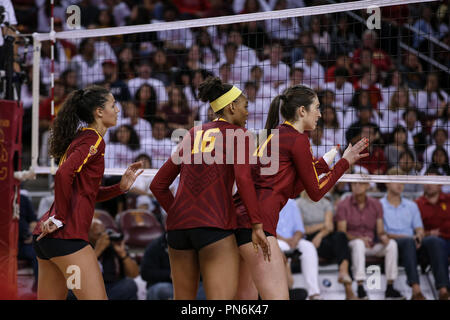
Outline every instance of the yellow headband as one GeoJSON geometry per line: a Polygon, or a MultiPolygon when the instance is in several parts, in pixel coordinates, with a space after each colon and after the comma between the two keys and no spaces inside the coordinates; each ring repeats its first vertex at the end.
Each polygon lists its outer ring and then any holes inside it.
{"type": "Polygon", "coordinates": [[[216,112],[222,109],[229,104],[235,100],[241,95],[242,91],[238,88],[234,86],[233,85],[232,89],[227,92],[215,100],[210,103],[210,105],[214,112],[216,112]]]}

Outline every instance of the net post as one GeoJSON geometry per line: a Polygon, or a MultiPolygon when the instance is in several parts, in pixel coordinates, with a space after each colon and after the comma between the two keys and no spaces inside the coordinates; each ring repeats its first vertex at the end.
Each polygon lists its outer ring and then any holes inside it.
{"type": "Polygon", "coordinates": [[[39,90],[40,82],[40,69],[41,47],[41,41],[37,37],[37,33],[33,33],[33,64],[32,87],[32,94],[33,98],[32,107],[32,119],[31,152],[31,167],[34,168],[38,167],[39,149],[39,98],[40,94],[39,90]]]}

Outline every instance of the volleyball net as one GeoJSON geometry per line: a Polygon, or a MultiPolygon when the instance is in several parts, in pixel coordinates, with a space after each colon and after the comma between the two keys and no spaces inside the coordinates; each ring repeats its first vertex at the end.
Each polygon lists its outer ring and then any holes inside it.
{"type": "Polygon", "coordinates": [[[121,175],[126,167],[137,159],[150,159],[144,175],[154,175],[174,149],[178,141],[171,139],[172,132],[178,128],[189,129],[196,124],[214,120],[212,109],[198,98],[198,85],[209,76],[215,76],[242,89],[248,100],[249,116],[246,127],[256,133],[264,127],[271,100],[291,86],[301,84],[313,88],[318,94],[322,116],[316,129],[310,133],[313,156],[320,157],[339,143],[342,153],[347,145],[365,137],[370,139],[370,156],[357,164],[351,173],[345,174],[339,181],[396,182],[414,184],[450,184],[449,146],[449,46],[448,15],[437,1],[394,1],[388,0],[344,2],[324,1],[325,5],[295,8],[288,7],[304,1],[259,1],[233,2],[234,15],[186,20],[176,7],[167,6],[155,13],[153,19],[137,14],[128,26],[64,31],[64,24],[55,26],[50,33],[34,34],[33,65],[32,166],[37,174],[54,173],[56,168],[48,155],[48,128],[69,91],[95,84],[106,86],[115,97],[120,111],[118,125],[109,129],[106,135],[105,175],[121,175]],[[46,92],[48,98],[39,100],[40,90],[46,92]]]}

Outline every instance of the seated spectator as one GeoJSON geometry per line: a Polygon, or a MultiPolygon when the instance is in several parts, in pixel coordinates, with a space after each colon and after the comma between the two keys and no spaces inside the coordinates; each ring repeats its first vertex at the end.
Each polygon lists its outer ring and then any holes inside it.
{"type": "Polygon", "coordinates": [[[163,82],[166,87],[170,85],[172,80],[172,65],[167,56],[165,51],[160,48],[153,53],[152,60],[152,74],[154,78],[163,82]]]}
{"type": "Polygon", "coordinates": [[[120,125],[131,125],[139,137],[139,141],[143,141],[148,138],[152,137],[152,129],[151,124],[140,116],[140,111],[137,105],[132,101],[124,101],[122,104],[124,112],[124,117],[119,121],[120,125]]]}
{"type": "MultiPolygon", "coordinates": [[[[415,157],[415,154],[409,147],[399,154],[399,158],[398,167],[406,174],[410,176],[415,176],[420,175],[419,170],[422,164],[418,162],[415,157]]],[[[423,191],[423,185],[419,184],[405,184],[404,188],[404,192],[415,193],[423,191]]]]}
{"type": "Polygon", "coordinates": [[[301,253],[300,259],[302,268],[302,272],[305,280],[309,300],[321,300],[318,278],[318,269],[319,265],[317,251],[313,244],[309,241],[302,238],[305,232],[300,211],[294,200],[290,199],[289,200],[280,212],[277,228],[277,238],[280,249],[284,252],[297,248],[301,253]]]}
{"type": "Polygon", "coordinates": [[[447,108],[448,103],[450,102],[449,95],[440,87],[439,82],[439,75],[436,73],[428,73],[426,84],[424,89],[418,92],[417,99],[417,106],[419,110],[429,117],[435,118],[441,115],[443,111],[447,108]]]}
{"type": "Polygon", "coordinates": [[[118,78],[117,63],[113,60],[105,60],[102,64],[102,69],[104,78],[104,82],[108,83],[110,92],[111,92],[116,100],[121,101],[125,101],[130,100],[130,93],[127,84],[123,81],[118,78]]]}
{"type": "Polygon", "coordinates": [[[140,118],[144,119],[148,122],[151,123],[156,115],[158,108],[158,99],[156,91],[154,87],[149,84],[143,83],[136,92],[134,98],[135,104],[138,108],[138,114],[140,118]]]}
{"type": "Polygon", "coordinates": [[[167,103],[161,106],[161,111],[157,113],[161,117],[166,121],[169,129],[168,136],[176,129],[181,128],[188,130],[193,126],[193,115],[189,108],[188,102],[184,93],[179,87],[173,87],[168,91],[169,99],[167,103]]]}
{"type": "Polygon", "coordinates": [[[87,85],[95,83],[104,81],[104,77],[103,73],[102,64],[103,60],[98,59],[96,52],[95,46],[95,42],[94,38],[86,38],[81,41],[79,48],[79,54],[78,54],[72,58],[70,68],[77,71],[78,81],[78,88],[85,88],[87,85]]]}
{"type": "Polygon", "coordinates": [[[310,27],[312,40],[314,45],[318,50],[319,56],[327,58],[331,51],[331,39],[330,35],[326,29],[328,26],[321,23],[320,16],[312,16],[310,20],[310,27]]]}
{"type": "Polygon", "coordinates": [[[124,240],[119,240],[111,239],[110,235],[106,232],[105,227],[99,219],[94,218],[89,233],[89,241],[93,247],[102,271],[106,292],[109,300],[137,300],[137,284],[133,279],[139,275],[139,268],[136,262],[130,257],[125,245],[124,240]]]}
{"type": "Polygon", "coordinates": [[[257,97],[265,99],[268,98],[271,100],[277,95],[279,91],[277,90],[282,90],[283,85],[276,89],[272,86],[270,82],[268,82],[264,81],[264,72],[262,68],[258,65],[256,65],[250,68],[250,74],[249,81],[253,82],[256,84],[257,88],[257,97]]]}
{"type": "Polygon", "coordinates": [[[17,259],[22,260],[26,260],[30,262],[33,269],[34,279],[32,287],[32,292],[37,293],[38,269],[38,263],[35,252],[32,245],[32,232],[34,229],[38,220],[34,212],[33,206],[27,191],[22,189],[20,192],[20,210],[19,227],[17,259]]]}
{"type": "Polygon", "coordinates": [[[278,90],[279,94],[282,94],[284,90],[285,90],[290,87],[295,85],[299,85],[303,84],[303,76],[304,72],[302,68],[298,68],[294,67],[289,69],[289,77],[288,81],[282,84],[278,87],[278,90]]]}
{"type": "MultiPolygon", "coordinates": [[[[399,252],[400,260],[406,271],[408,283],[412,288],[412,300],[425,300],[420,288],[418,271],[417,270],[418,258],[428,258],[431,265],[436,287],[439,291],[440,299],[448,300],[449,277],[447,256],[445,254],[445,244],[443,240],[435,236],[425,236],[423,225],[419,209],[416,203],[403,197],[402,198],[403,184],[399,183],[386,183],[387,193],[381,200],[385,228],[389,238],[394,239],[397,243],[399,252]]],[[[389,175],[396,174],[405,174],[397,168],[391,168],[388,172],[389,175]]]]}
{"type": "Polygon", "coordinates": [[[305,228],[306,240],[312,242],[317,251],[319,257],[324,258],[330,261],[336,261],[339,267],[339,271],[338,282],[343,284],[345,288],[346,300],[353,300],[356,298],[352,289],[352,280],[349,274],[350,253],[346,236],[340,232],[334,232],[333,215],[333,211],[331,203],[325,197],[317,202],[312,201],[309,197],[306,192],[302,192],[301,197],[296,200],[305,224],[305,228]]]}
{"type": "Polygon", "coordinates": [[[345,67],[336,68],[334,76],[335,78],[334,82],[326,83],[325,86],[327,89],[333,91],[335,94],[335,105],[337,109],[341,112],[351,105],[352,100],[354,93],[354,89],[352,84],[346,80],[349,79],[349,73],[345,67]]]}
{"type": "MultiPolygon", "coordinates": [[[[450,195],[441,191],[443,186],[434,184],[424,184],[424,190],[423,195],[415,200],[418,206],[420,211],[424,227],[425,236],[434,236],[444,240],[446,245],[446,256],[450,258],[450,215],[448,212],[450,209],[450,195]]],[[[430,168],[426,173],[427,176],[438,176],[440,175],[438,171],[430,168]]]]}
{"type": "Polygon", "coordinates": [[[434,143],[428,146],[425,151],[423,158],[424,163],[431,163],[432,161],[432,155],[434,151],[437,147],[441,147],[445,149],[448,155],[450,152],[450,145],[448,141],[448,136],[447,129],[445,128],[437,128],[437,129],[433,131],[433,141],[434,143]]]}
{"type": "Polygon", "coordinates": [[[384,104],[388,107],[392,102],[391,100],[393,95],[396,94],[396,90],[406,90],[408,94],[407,102],[404,102],[406,99],[400,96],[400,99],[404,99],[402,104],[399,100],[399,96],[397,99],[398,104],[405,106],[405,107],[416,106],[415,90],[410,89],[407,83],[404,79],[405,75],[400,72],[399,69],[394,69],[387,74],[383,81],[383,85],[379,87],[381,91],[384,104]]]}
{"type": "MultiPolygon", "coordinates": [[[[165,233],[158,238],[155,239],[149,244],[145,250],[144,256],[141,262],[140,272],[142,279],[147,282],[147,300],[169,300],[173,299],[173,289],[170,265],[166,235],[165,233]]],[[[206,296],[201,282],[200,282],[197,294],[197,300],[206,300],[206,296]]]]}
{"type": "MultiPolygon", "coordinates": [[[[133,53],[132,49],[128,46],[125,46],[120,49],[118,56],[119,56],[118,67],[118,75],[119,79],[125,81],[127,84],[129,80],[135,78],[135,65],[133,57],[133,53]]],[[[130,91],[130,95],[133,96],[135,91],[134,89],[133,93],[129,90],[130,91]]]]}
{"type": "MultiPolygon", "coordinates": [[[[432,22],[433,16],[433,12],[431,6],[423,5],[420,10],[421,16],[414,24],[413,27],[424,33],[433,37],[437,35],[436,31],[434,30],[432,22]]],[[[426,48],[427,41],[422,35],[415,33],[413,35],[413,47],[417,49],[423,49],[420,51],[427,51],[426,48]]]]}
{"type": "Polygon", "coordinates": [[[66,89],[66,92],[69,93],[75,90],[78,90],[77,79],[77,71],[72,69],[66,69],[61,74],[60,79],[64,85],[66,89]]]}
{"type": "MultiPolygon", "coordinates": [[[[164,48],[172,52],[177,53],[186,53],[187,49],[193,45],[194,41],[194,36],[190,29],[191,28],[184,28],[182,29],[178,29],[157,31],[158,39],[163,42],[164,48]]],[[[180,14],[176,6],[168,2],[164,4],[164,9],[163,13],[164,21],[151,20],[153,23],[158,22],[171,22],[179,20],[180,14]]]]}
{"type": "Polygon", "coordinates": [[[339,145],[343,148],[345,144],[345,129],[341,127],[340,122],[335,109],[332,105],[321,105],[322,113],[322,117],[319,119],[318,124],[320,123],[323,128],[323,137],[325,141],[330,141],[331,145],[335,146],[339,145]]]}
{"type": "MultiPolygon", "coordinates": [[[[264,21],[251,21],[246,23],[242,23],[242,32],[243,44],[252,49],[255,50],[257,57],[263,50],[264,44],[271,43],[264,27],[264,21]]],[[[257,0],[251,0],[247,1],[257,3],[257,0]]],[[[257,11],[252,11],[255,12],[257,11]]]]}
{"type": "MultiPolygon", "coordinates": [[[[249,66],[253,66],[258,64],[259,60],[256,54],[255,50],[254,50],[243,44],[243,38],[240,30],[231,29],[228,34],[228,42],[234,43],[237,47],[237,54],[236,58],[240,63],[242,65],[249,66]]],[[[282,58],[282,54],[280,58],[282,58]]]]}
{"type": "MultiPolygon", "coordinates": [[[[352,52],[357,48],[360,41],[353,31],[351,25],[349,22],[346,13],[340,14],[336,24],[333,26],[333,30],[331,36],[332,52],[336,52],[339,56],[342,55],[348,56],[348,54],[352,52]]],[[[338,56],[337,60],[340,58],[338,56]]]]}
{"type": "Polygon", "coordinates": [[[446,108],[440,109],[443,111],[442,112],[433,124],[431,130],[431,131],[433,135],[437,128],[444,128],[447,132],[447,139],[450,140],[450,124],[449,126],[450,120],[450,104],[448,104],[446,108]]]}
{"type": "Polygon", "coordinates": [[[368,91],[362,90],[355,93],[356,106],[353,108],[348,108],[343,117],[342,122],[342,127],[347,129],[345,135],[347,143],[354,143],[356,138],[364,125],[370,125],[374,127],[376,132],[380,130],[378,125],[379,121],[378,115],[371,106],[369,100],[369,96],[368,91]]]}
{"type": "Polygon", "coordinates": [[[360,63],[356,63],[352,60],[353,64],[352,65],[354,73],[353,81],[354,87],[357,83],[358,79],[362,76],[363,70],[368,69],[370,69],[373,63],[372,62],[372,52],[371,50],[367,48],[363,48],[361,51],[360,63]]]}
{"type": "Polygon", "coordinates": [[[246,128],[256,133],[265,128],[265,124],[267,119],[267,112],[271,102],[270,99],[263,99],[257,97],[257,88],[255,82],[246,82],[244,91],[247,97],[248,103],[247,107],[248,115],[246,128]]]}
{"type": "Polygon", "coordinates": [[[366,124],[361,127],[361,131],[360,138],[368,138],[370,143],[367,151],[369,154],[369,156],[358,160],[356,164],[360,165],[364,167],[372,174],[384,174],[387,169],[387,161],[383,149],[377,142],[379,139],[379,132],[376,127],[370,124],[366,124]]]}
{"type": "Polygon", "coordinates": [[[361,52],[364,48],[370,50],[372,57],[372,62],[376,67],[382,71],[389,71],[393,65],[390,57],[385,51],[380,48],[377,48],[377,45],[379,45],[378,37],[377,33],[373,30],[366,30],[363,34],[362,39],[362,43],[361,48],[356,49],[353,53],[353,63],[356,64],[360,63],[361,52]]]}
{"type": "Polygon", "coordinates": [[[378,82],[378,78],[379,76],[377,68],[373,63],[369,68],[363,68],[361,72],[361,78],[354,84],[355,90],[363,89],[369,92],[370,103],[373,108],[379,113],[384,109],[383,98],[381,94],[381,90],[378,88],[382,86],[378,82]]]}
{"type": "MultiPolygon", "coordinates": [[[[271,39],[283,42],[287,45],[291,45],[293,41],[297,39],[301,31],[298,21],[298,19],[293,18],[269,19],[265,20],[265,29],[271,39]]],[[[282,10],[287,9],[287,0],[278,0],[273,2],[275,3],[272,10],[282,10]]],[[[272,6],[268,6],[268,9],[264,9],[264,11],[269,11],[272,6]]],[[[260,5],[267,1],[259,1],[260,5]]]]}
{"type": "Polygon", "coordinates": [[[338,203],[336,213],[337,229],[347,235],[352,258],[352,267],[354,272],[354,276],[358,284],[358,297],[362,299],[369,299],[363,284],[366,278],[365,269],[366,265],[365,260],[365,256],[370,256],[385,257],[385,270],[387,281],[387,287],[385,293],[385,299],[405,299],[396,289],[394,289],[393,284],[398,275],[398,255],[397,244],[387,236],[383,224],[383,211],[379,201],[377,199],[367,196],[367,191],[369,187],[368,183],[355,182],[351,183],[352,195],[338,203]]]}
{"type": "Polygon", "coordinates": [[[392,132],[393,128],[400,124],[401,119],[402,121],[402,116],[405,111],[410,105],[410,96],[407,89],[403,87],[399,87],[401,88],[396,89],[391,96],[388,107],[380,110],[381,115],[380,126],[381,131],[384,135],[392,132]]]}
{"type": "Polygon", "coordinates": [[[129,80],[128,85],[131,96],[135,96],[137,91],[144,83],[149,85],[153,87],[156,91],[156,96],[158,100],[157,101],[158,105],[168,100],[166,89],[163,82],[159,80],[152,77],[152,69],[150,64],[147,60],[142,60],[138,68],[138,77],[129,80]]]}
{"type": "Polygon", "coordinates": [[[353,84],[356,80],[357,79],[353,79],[353,70],[351,65],[350,64],[351,58],[345,54],[339,54],[336,59],[336,63],[327,69],[325,75],[325,82],[334,82],[335,80],[335,73],[336,69],[340,68],[344,68],[347,70],[349,77],[345,80],[353,84]]]}
{"type": "Polygon", "coordinates": [[[164,164],[171,155],[177,145],[169,139],[171,138],[167,138],[167,125],[165,121],[159,117],[155,117],[152,123],[152,137],[147,139],[142,142],[143,148],[146,154],[150,156],[152,160],[152,167],[158,169],[164,164]]]}
{"type": "Polygon", "coordinates": [[[298,67],[304,69],[303,80],[303,84],[306,85],[315,90],[323,87],[323,84],[325,80],[325,75],[324,68],[316,61],[317,51],[316,47],[312,45],[305,47],[304,55],[304,59],[298,60],[300,61],[295,62],[294,67],[298,67]]]}
{"type": "Polygon", "coordinates": [[[263,79],[264,83],[270,85],[274,88],[278,88],[281,84],[285,83],[288,77],[290,70],[288,66],[282,61],[283,55],[283,48],[280,43],[276,42],[272,42],[268,59],[263,61],[259,64],[262,68],[263,72],[263,79]]]}
{"type": "MultiPolygon", "coordinates": [[[[427,170],[431,168],[436,169],[441,175],[450,176],[450,170],[449,157],[446,150],[442,147],[436,145],[436,149],[432,152],[431,162],[425,162],[420,175],[424,175],[427,170]]],[[[443,190],[446,194],[450,192],[450,185],[443,186],[443,190]]]]}
{"type": "Polygon", "coordinates": [[[425,84],[425,76],[424,72],[423,67],[417,55],[418,54],[408,51],[404,55],[404,59],[403,64],[400,65],[399,68],[405,78],[406,84],[410,89],[419,90],[423,88],[425,84]]]}
{"type": "Polygon", "coordinates": [[[392,134],[394,140],[390,144],[385,147],[384,152],[386,159],[388,163],[388,167],[398,166],[400,159],[400,154],[408,150],[413,154],[413,161],[417,160],[416,159],[415,152],[409,149],[407,142],[407,133],[404,127],[399,125],[395,127],[392,134]]]}
{"type": "Polygon", "coordinates": [[[204,106],[205,103],[200,100],[198,96],[200,84],[204,81],[206,74],[207,76],[207,71],[201,69],[193,71],[189,84],[182,89],[185,95],[189,105],[189,107],[193,115],[194,119],[197,119],[199,115],[198,115],[200,108],[204,106]]]}
{"type": "Polygon", "coordinates": [[[403,112],[402,118],[399,122],[399,125],[403,126],[407,131],[407,144],[413,148],[413,145],[415,151],[420,161],[419,155],[423,154],[426,144],[426,137],[422,129],[422,125],[418,118],[418,113],[417,109],[410,107],[403,112]]]}
{"type": "Polygon", "coordinates": [[[126,168],[128,164],[133,162],[137,155],[141,153],[141,144],[139,136],[135,130],[132,125],[126,124],[120,124],[111,134],[109,143],[106,146],[104,158],[105,158],[105,168],[126,168]]]}

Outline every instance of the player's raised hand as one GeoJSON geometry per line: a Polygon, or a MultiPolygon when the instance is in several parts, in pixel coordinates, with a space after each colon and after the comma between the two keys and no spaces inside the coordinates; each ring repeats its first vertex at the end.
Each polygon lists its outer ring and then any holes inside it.
{"type": "Polygon", "coordinates": [[[344,158],[348,161],[350,166],[352,165],[360,159],[369,156],[369,153],[367,153],[361,154],[361,152],[365,150],[369,146],[369,142],[367,138],[363,138],[353,146],[352,146],[351,142],[349,145],[346,150],[345,150],[343,155],[342,158],[344,158]]]}
{"type": "Polygon", "coordinates": [[[252,227],[252,242],[256,252],[258,251],[258,246],[261,247],[264,256],[264,260],[270,261],[271,254],[269,241],[268,241],[261,224],[254,224],[252,227]]]}
{"type": "Polygon", "coordinates": [[[120,189],[125,192],[129,190],[137,178],[138,176],[142,174],[144,170],[143,169],[139,170],[143,166],[143,162],[142,161],[138,161],[128,166],[128,167],[122,177],[122,178],[120,182],[120,189]]]}

